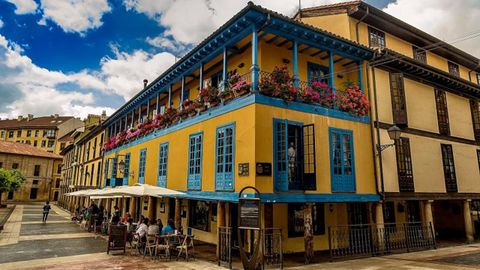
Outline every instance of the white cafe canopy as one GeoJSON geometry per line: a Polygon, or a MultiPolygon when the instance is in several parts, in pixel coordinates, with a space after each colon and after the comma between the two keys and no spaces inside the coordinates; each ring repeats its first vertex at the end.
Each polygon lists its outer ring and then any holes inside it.
{"type": "Polygon", "coordinates": [[[68,193],[67,193],[64,195],[70,196],[74,196],[85,197],[94,195],[99,193],[100,191],[100,189],[87,189],[83,190],[80,190],[68,193]]]}
{"type": "Polygon", "coordinates": [[[140,184],[138,183],[132,186],[120,186],[112,189],[106,190],[98,195],[105,196],[126,196],[139,197],[148,196],[157,197],[177,195],[184,195],[184,193],[170,189],[165,188],[146,184],[140,184]]]}

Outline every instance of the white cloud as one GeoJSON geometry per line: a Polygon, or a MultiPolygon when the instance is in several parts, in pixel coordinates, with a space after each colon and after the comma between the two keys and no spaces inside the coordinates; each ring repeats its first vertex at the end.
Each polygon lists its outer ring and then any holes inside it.
{"type": "Polygon", "coordinates": [[[163,35],[158,36],[153,38],[149,37],[146,38],[146,42],[151,45],[158,48],[171,52],[179,56],[183,55],[191,46],[187,46],[189,45],[175,40],[171,36],[167,37],[163,35]]]}
{"type": "Polygon", "coordinates": [[[104,14],[110,12],[111,10],[107,0],[64,0],[60,1],[56,0],[41,0],[41,6],[43,10],[43,18],[37,23],[41,24],[45,24],[45,20],[51,20],[57,24],[66,32],[74,32],[84,35],[86,31],[100,27],[104,23],[100,20],[104,14]]]}
{"type": "Polygon", "coordinates": [[[16,6],[15,13],[21,15],[19,14],[24,14],[35,13],[38,6],[36,2],[33,0],[6,0],[9,2],[15,5],[16,6]]]}
{"type": "Polygon", "coordinates": [[[20,46],[7,40],[4,36],[0,35],[0,97],[0,118],[13,117],[30,113],[41,115],[56,113],[84,117],[89,113],[99,113],[104,109],[110,114],[114,112],[114,108],[99,105],[98,94],[120,96],[126,101],[140,91],[143,87],[143,79],[153,80],[174,63],[175,58],[172,54],[165,52],[154,54],[139,50],[132,53],[121,52],[118,48],[113,47],[115,56],[111,58],[105,57],[100,60],[100,71],[84,70],[74,73],[67,73],[50,70],[35,65],[28,56],[24,55],[20,46]],[[72,84],[79,90],[69,91],[59,90],[63,84],[72,84]]]}
{"type": "MultiPolygon", "coordinates": [[[[144,13],[151,18],[157,21],[161,26],[166,27],[165,35],[170,35],[177,41],[187,44],[198,43],[210,34],[224,23],[240,10],[247,5],[248,0],[206,0],[202,1],[196,0],[164,0],[160,1],[142,0],[124,0],[123,2],[127,10],[134,10],[140,13],[144,13]]],[[[267,0],[260,0],[255,2],[265,7],[287,15],[293,15],[298,8],[298,0],[275,1],[267,0]]],[[[303,7],[325,4],[336,2],[341,2],[341,0],[305,0],[301,2],[303,7]]]]}
{"type": "Polygon", "coordinates": [[[478,45],[480,41],[480,27],[479,23],[480,13],[480,1],[476,0],[455,1],[445,0],[425,0],[421,1],[401,0],[397,0],[396,2],[388,5],[384,10],[386,12],[416,27],[445,41],[480,58],[480,48],[478,45]]]}

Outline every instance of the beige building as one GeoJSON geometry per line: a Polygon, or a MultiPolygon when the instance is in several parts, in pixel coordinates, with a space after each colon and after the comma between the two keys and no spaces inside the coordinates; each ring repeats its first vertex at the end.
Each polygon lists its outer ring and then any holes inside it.
{"type": "Polygon", "coordinates": [[[60,185],[59,163],[60,165],[63,158],[59,155],[42,150],[26,144],[11,142],[6,142],[0,141],[0,168],[13,169],[20,171],[22,175],[26,177],[25,182],[18,191],[5,194],[2,195],[2,201],[11,202],[39,201],[56,200],[60,196],[58,192],[50,193],[51,188],[60,185]]]}
{"type": "Polygon", "coordinates": [[[63,137],[70,132],[83,125],[83,122],[79,119],[72,116],[60,116],[56,114],[51,116],[35,117],[30,114],[26,117],[20,116],[16,119],[10,119],[0,120],[0,141],[7,141],[28,144],[40,149],[58,154],[64,148],[68,145],[68,142],[60,142],[58,139],[63,137]]]}
{"type": "MultiPolygon", "coordinates": [[[[104,130],[101,124],[106,117],[105,115],[101,116],[89,115],[85,122],[85,126],[81,127],[77,129],[69,135],[72,141],[70,145],[63,149],[61,153],[63,156],[63,164],[62,175],[65,180],[61,186],[61,194],[82,189],[97,188],[101,186],[103,173],[102,166],[102,147],[104,139],[104,130]]],[[[67,208],[78,204],[78,200],[74,203],[67,196],[61,196],[59,204],[67,208]],[[69,199],[70,204],[66,204],[69,199]]]]}
{"type": "Polygon", "coordinates": [[[322,28],[376,50],[376,56],[370,63],[367,71],[372,105],[371,123],[373,132],[373,141],[377,148],[375,156],[378,190],[384,202],[377,204],[377,223],[394,223],[398,225],[407,222],[419,222],[433,225],[438,239],[473,239],[473,225],[471,215],[471,201],[480,199],[480,150],[479,146],[480,140],[480,60],[473,56],[361,1],[349,2],[304,9],[295,16],[298,20],[322,28]],[[401,138],[393,142],[387,131],[394,126],[400,128],[401,138]]]}

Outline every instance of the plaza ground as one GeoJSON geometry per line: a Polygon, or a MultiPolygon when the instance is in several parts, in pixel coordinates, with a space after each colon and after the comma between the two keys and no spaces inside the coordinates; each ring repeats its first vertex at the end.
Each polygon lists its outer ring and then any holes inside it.
{"type": "MultiPolygon", "coordinates": [[[[218,266],[210,259],[198,259],[194,261],[161,261],[130,255],[106,255],[106,242],[104,238],[84,231],[70,221],[70,214],[53,205],[47,224],[41,224],[41,204],[26,204],[17,206],[5,225],[5,229],[0,234],[0,269],[4,270],[11,269],[133,269],[227,269],[218,266]]],[[[333,269],[337,270],[356,269],[374,270],[381,269],[454,269],[480,269],[480,244],[454,246],[433,250],[387,256],[299,266],[286,268],[293,269],[333,269]]]]}

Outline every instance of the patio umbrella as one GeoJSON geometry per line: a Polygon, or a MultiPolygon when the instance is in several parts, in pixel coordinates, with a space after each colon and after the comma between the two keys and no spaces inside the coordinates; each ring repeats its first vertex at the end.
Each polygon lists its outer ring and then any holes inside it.
{"type": "Polygon", "coordinates": [[[177,195],[183,195],[185,193],[174,190],[161,187],[144,184],[138,184],[138,183],[132,186],[121,186],[117,188],[111,189],[102,193],[101,195],[108,196],[122,195],[126,196],[139,197],[148,196],[157,197],[177,195]]]}

